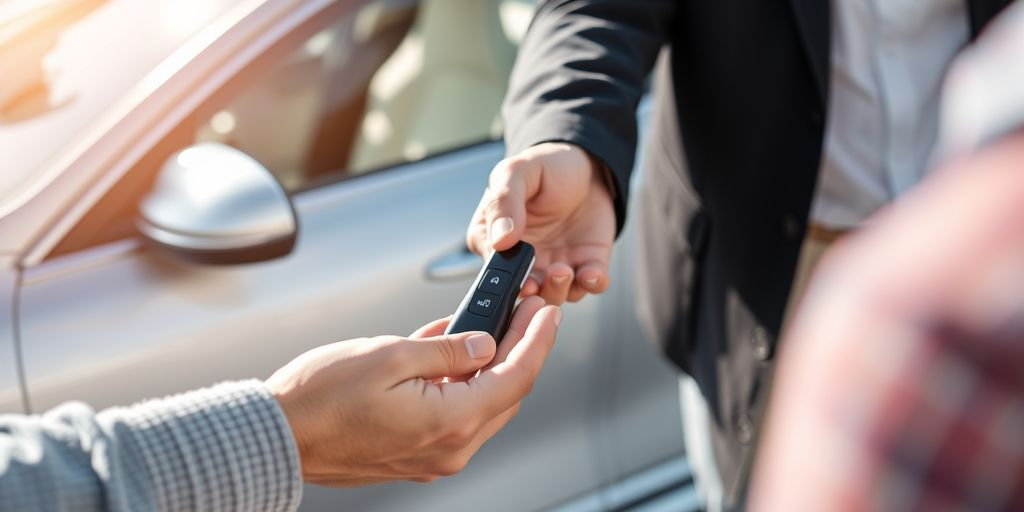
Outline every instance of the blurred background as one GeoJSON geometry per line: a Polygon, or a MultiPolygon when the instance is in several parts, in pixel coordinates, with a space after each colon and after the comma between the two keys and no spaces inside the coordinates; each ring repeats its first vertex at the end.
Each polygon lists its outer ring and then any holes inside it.
{"type": "MultiPolygon", "coordinates": [[[[464,230],[492,167],[503,155],[500,107],[519,41],[529,25],[534,5],[529,0],[0,0],[0,217],[0,412],[40,412],[74,398],[99,408],[201,387],[226,379],[263,378],[297,354],[335,340],[378,334],[403,334],[454,311],[483,262],[464,247],[464,230]],[[186,172],[202,174],[187,187],[174,180],[186,172]]],[[[398,483],[359,489],[306,488],[303,510],[690,510],[697,506],[682,449],[676,375],[643,337],[633,304],[633,230],[627,226],[612,261],[610,292],[567,307],[558,345],[519,416],[478,454],[462,474],[428,485],[398,483]]]]}

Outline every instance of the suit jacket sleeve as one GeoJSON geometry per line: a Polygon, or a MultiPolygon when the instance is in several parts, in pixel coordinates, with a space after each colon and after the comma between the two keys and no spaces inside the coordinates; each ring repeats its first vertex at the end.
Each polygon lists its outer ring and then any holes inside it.
{"type": "Polygon", "coordinates": [[[519,50],[503,112],[506,124],[506,142],[508,154],[513,154],[538,143],[556,141],[573,143],[583,148],[607,166],[612,175],[618,231],[624,224],[629,181],[634,162],[637,134],[635,111],[643,93],[644,83],[666,39],[666,33],[673,17],[674,0],[610,0],[570,1],[545,1],[539,8],[519,50]]]}

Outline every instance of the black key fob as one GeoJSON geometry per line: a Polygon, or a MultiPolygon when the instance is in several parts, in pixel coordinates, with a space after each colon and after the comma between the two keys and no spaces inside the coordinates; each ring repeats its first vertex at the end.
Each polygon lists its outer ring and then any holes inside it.
{"type": "Polygon", "coordinates": [[[535,249],[528,243],[520,241],[510,249],[493,252],[455,313],[447,329],[445,334],[473,331],[483,331],[489,333],[499,343],[508,329],[519,292],[530,272],[535,260],[535,249]]]}

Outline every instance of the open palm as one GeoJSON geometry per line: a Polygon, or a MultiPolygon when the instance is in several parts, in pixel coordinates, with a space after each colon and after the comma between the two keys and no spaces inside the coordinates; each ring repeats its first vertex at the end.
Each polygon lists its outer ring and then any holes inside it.
{"type": "Polygon", "coordinates": [[[616,225],[615,214],[611,197],[602,175],[594,166],[588,155],[577,146],[563,143],[545,143],[530,148],[499,163],[491,173],[489,184],[475,212],[467,233],[467,245],[478,254],[486,254],[492,250],[505,250],[522,239],[534,245],[537,258],[533,273],[522,290],[523,295],[539,294],[549,303],[559,304],[567,300],[578,301],[588,293],[602,293],[609,284],[608,269],[616,225]]]}

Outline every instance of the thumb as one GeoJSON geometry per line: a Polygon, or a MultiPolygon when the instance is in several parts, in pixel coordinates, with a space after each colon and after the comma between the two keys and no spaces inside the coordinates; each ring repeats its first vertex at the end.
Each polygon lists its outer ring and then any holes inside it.
{"type": "Polygon", "coordinates": [[[426,379],[460,376],[472,373],[488,364],[493,358],[496,351],[496,342],[489,334],[482,332],[465,332],[414,340],[402,345],[409,353],[406,378],[420,377],[426,379]]]}
{"type": "Polygon", "coordinates": [[[488,240],[494,250],[504,250],[513,246],[524,234],[527,222],[526,203],[536,191],[539,185],[541,167],[535,159],[519,157],[502,160],[492,171],[489,180],[483,212],[488,240]]]}

